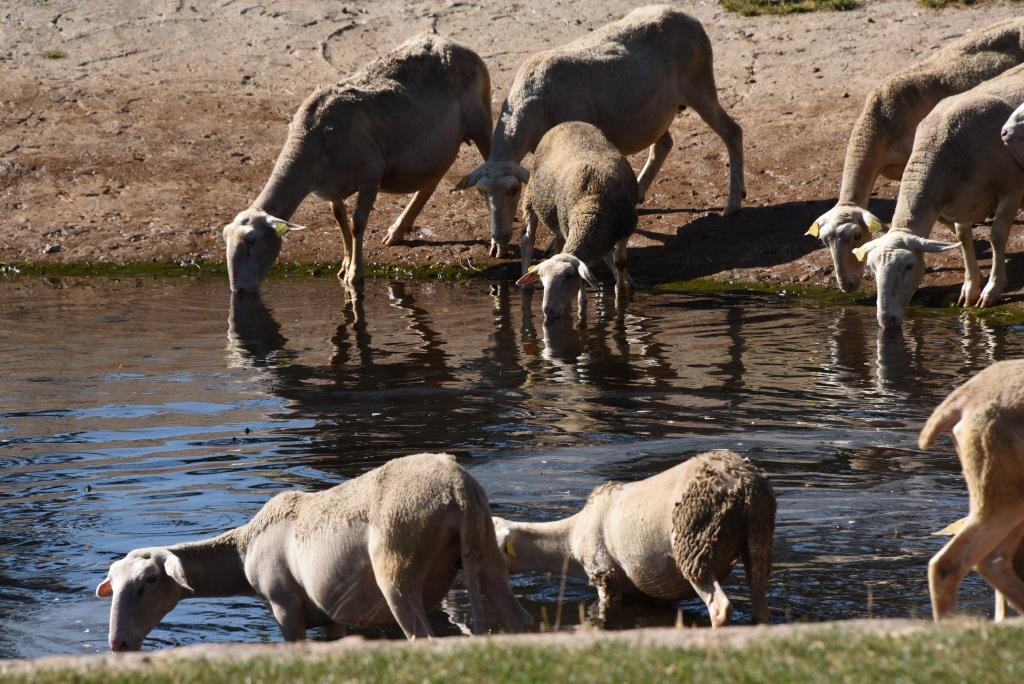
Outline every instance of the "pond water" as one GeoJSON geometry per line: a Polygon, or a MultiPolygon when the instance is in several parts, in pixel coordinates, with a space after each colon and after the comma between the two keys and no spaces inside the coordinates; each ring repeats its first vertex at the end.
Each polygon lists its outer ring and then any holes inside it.
{"type": "MultiPolygon", "coordinates": [[[[263,299],[246,299],[232,309],[225,282],[216,279],[62,280],[13,279],[0,284],[0,658],[105,651],[109,603],[92,594],[111,561],[133,548],[203,538],[244,523],[278,489],[329,487],[399,455],[428,450],[452,450],[486,489],[496,513],[536,521],[576,511],[592,487],[608,479],[643,479],[707,448],[734,448],[769,473],[779,501],[770,601],[775,621],[811,621],[873,616],[929,616],[926,561],[946,541],[930,534],[966,513],[966,491],[948,438],[930,453],[916,450],[916,434],[933,407],[949,390],[995,360],[1022,356],[1024,340],[1019,327],[990,328],[971,318],[935,317],[908,320],[901,337],[879,337],[872,307],[830,308],[778,297],[640,293],[623,309],[609,295],[593,295],[586,324],[544,329],[536,301],[507,284],[370,282],[359,306],[332,279],[272,280],[263,299]]],[[[280,640],[270,612],[254,599],[184,601],[149,635],[145,648],[203,642],[280,640]]],[[[559,578],[525,574],[514,579],[515,591],[538,618],[555,614],[559,578]]],[[[617,618],[619,626],[673,624],[677,607],[653,603],[632,608],[617,618]]],[[[992,594],[974,574],[963,585],[960,606],[973,614],[991,613],[992,594]]],[[[578,621],[578,605],[596,598],[584,582],[568,582],[564,622],[578,621]]],[[[726,583],[740,624],[751,621],[740,568],[726,583]]],[[[682,603],[686,622],[708,624],[700,601],[682,603]]],[[[430,614],[439,633],[458,633],[439,608],[430,614]]],[[[458,614],[465,598],[453,591],[452,612],[458,614]]]]}

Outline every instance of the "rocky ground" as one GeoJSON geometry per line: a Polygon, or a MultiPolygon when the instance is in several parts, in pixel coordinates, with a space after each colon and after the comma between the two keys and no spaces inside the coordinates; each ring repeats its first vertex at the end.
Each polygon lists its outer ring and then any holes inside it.
{"type": "MultiPolygon", "coordinates": [[[[331,82],[419,31],[434,30],[477,49],[491,69],[496,112],[520,61],[531,52],[569,40],[621,16],[636,4],[615,0],[518,0],[512,3],[483,0],[261,3],[257,0],[131,2],[127,0],[58,0],[28,3],[8,1],[1,3],[0,67],[5,75],[0,100],[0,263],[221,261],[220,227],[255,198],[271,170],[292,112],[316,84],[331,82]]],[[[813,219],[832,205],[838,191],[846,139],[866,93],[882,76],[922,58],[954,38],[1019,11],[1013,3],[997,2],[934,11],[909,0],[868,0],[854,11],[749,18],[726,12],[714,1],[677,3],[703,21],[713,41],[720,100],[745,129],[747,204],[738,216],[720,217],[728,175],[724,144],[689,110],[671,127],[676,146],[654,186],[630,249],[631,269],[641,283],[714,276],[751,280],[831,284],[831,262],[818,241],[802,235],[813,219]]],[[[366,238],[368,262],[487,266],[488,225],[483,203],[475,193],[449,193],[452,183],[479,163],[476,151],[466,147],[403,246],[383,247],[380,239],[408,197],[381,195],[366,238]]],[[[294,219],[311,229],[289,237],[281,259],[299,262],[337,261],[341,234],[324,202],[309,198],[294,219]]],[[[962,278],[959,251],[933,256],[926,283],[943,298],[955,299],[962,278]]],[[[1010,246],[1011,300],[1020,299],[1024,278],[1021,236],[1013,235],[1010,246]]],[[[891,218],[897,184],[881,183],[871,208],[884,218],[891,218]]],[[[933,236],[953,240],[951,232],[939,227],[933,236]]]]}

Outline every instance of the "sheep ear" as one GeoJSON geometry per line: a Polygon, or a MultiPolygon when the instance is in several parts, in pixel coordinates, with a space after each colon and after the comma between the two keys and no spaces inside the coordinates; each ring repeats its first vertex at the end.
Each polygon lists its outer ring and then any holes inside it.
{"type": "Polygon", "coordinates": [[[511,539],[507,539],[505,543],[504,549],[506,554],[510,557],[514,558],[518,555],[515,547],[511,539]]]}
{"type": "Polygon", "coordinates": [[[816,238],[820,237],[820,224],[819,226],[820,219],[815,220],[805,234],[806,235],[816,238]]]}
{"type": "Polygon", "coordinates": [[[516,281],[516,285],[523,285],[535,282],[540,279],[538,268],[540,264],[533,264],[528,269],[527,273],[523,275],[516,281]]]}
{"type": "Polygon", "coordinates": [[[172,553],[168,553],[163,562],[163,569],[168,576],[184,589],[190,592],[195,592],[189,584],[182,564],[179,558],[172,553]]]}
{"type": "Polygon", "coordinates": [[[600,287],[600,283],[586,265],[580,260],[577,265],[578,270],[581,276],[591,287],[598,288],[600,287]]]}
{"type": "Polygon", "coordinates": [[[513,169],[513,173],[520,182],[524,184],[528,183],[530,178],[530,174],[528,170],[520,165],[516,164],[513,169]]]}
{"type": "Polygon", "coordinates": [[[871,234],[876,234],[884,231],[884,226],[880,219],[864,208],[862,211],[862,218],[868,229],[871,234]]]}
{"type": "Polygon", "coordinates": [[[852,251],[854,255],[860,262],[864,262],[866,260],[866,256],[877,246],[877,243],[883,238],[879,238],[870,241],[859,247],[854,248],[852,251]]]}
{"type": "Polygon", "coordinates": [[[112,596],[112,585],[109,577],[98,585],[95,592],[97,597],[102,598],[108,598],[112,596]]]}
{"type": "Polygon", "coordinates": [[[949,243],[936,240],[926,239],[921,239],[915,244],[915,248],[923,252],[940,252],[952,250],[960,246],[960,243],[949,243]]]}
{"type": "Polygon", "coordinates": [[[482,173],[482,167],[479,167],[460,179],[453,188],[451,192],[466,190],[475,187],[478,183],[482,173]]]}
{"type": "Polygon", "coordinates": [[[268,219],[273,227],[277,235],[282,238],[289,232],[299,230],[304,230],[305,226],[295,224],[279,219],[268,217],[268,219]]]}
{"type": "Polygon", "coordinates": [[[941,530],[932,533],[933,536],[954,536],[960,532],[965,526],[968,519],[965,517],[950,524],[941,530]]]}

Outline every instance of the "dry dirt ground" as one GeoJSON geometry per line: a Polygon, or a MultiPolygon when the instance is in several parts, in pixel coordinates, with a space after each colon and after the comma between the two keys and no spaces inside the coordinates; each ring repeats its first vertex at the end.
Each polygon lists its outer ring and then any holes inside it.
{"type": "MultiPolygon", "coordinates": [[[[221,0],[215,2],[102,0],[1,1],[0,13],[0,263],[222,261],[220,227],[257,197],[283,141],[291,113],[316,85],[331,82],[418,32],[432,29],[475,48],[490,66],[496,112],[520,61],[531,52],[568,41],[621,16],[636,4],[614,0],[451,0],[348,2],[221,0]]],[[[630,249],[631,271],[644,283],[709,276],[831,284],[831,262],[819,242],[802,233],[836,198],[847,136],[867,92],[882,76],[922,58],[954,38],[1018,12],[1017,5],[996,1],[936,11],[909,0],[865,0],[859,10],[747,18],[725,11],[715,2],[676,3],[702,20],[714,44],[719,98],[745,130],[747,197],[745,210],[730,218],[719,216],[727,185],[725,145],[691,112],[684,112],[671,127],[676,146],[654,186],[630,249]]],[[[367,261],[388,263],[487,265],[488,217],[477,193],[448,193],[453,183],[480,161],[475,150],[466,146],[403,246],[383,247],[381,237],[408,197],[380,195],[367,236],[367,261]]],[[[341,236],[326,204],[311,196],[294,218],[311,229],[288,238],[281,260],[301,262],[337,261],[341,236]]],[[[954,300],[962,278],[958,251],[932,257],[927,285],[954,300]]],[[[1010,247],[1011,300],[1023,298],[1022,236],[1012,235],[1010,247]]],[[[871,208],[885,219],[891,218],[897,184],[880,184],[871,208]]],[[[952,233],[938,226],[933,236],[953,240],[952,233]]]]}

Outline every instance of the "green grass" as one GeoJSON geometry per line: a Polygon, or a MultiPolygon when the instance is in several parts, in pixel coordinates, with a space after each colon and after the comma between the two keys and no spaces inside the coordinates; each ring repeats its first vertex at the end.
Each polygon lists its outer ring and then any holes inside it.
{"type": "Polygon", "coordinates": [[[67,53],[62,50],[56,49],[52,49],[45,52],[44,55],[45,59],[56,60],[63,59],[67,57],[67,53]]]}
{"type": "Polygon", "coordinates": [[[942,627],[902,636],[864,635],[832,627],[778,639],[759,639],[746,647],[666,647],[607,640],[584,646],[535,646],[466,641],[454,648],[369,648],[309,659],[263,657],[245,661],[205,660],[156,661],[136,669],[41,670],[30,676],[0,676],[3,682],[105,683],[284,682],[394,682],[398,683],[509,682],[733,682],[738,683],[855,682],[1024,682],[1024,628],[988,624],[966,627],[942,627]]]}
{"type": "Polygon", "coordinates": [[[846,11],[854,9],[859,5],[855,0],[722,0],[721,4],[727,10],[739,13],[744,16],[754,16],[764,14],[773,14],[777,15],[818,11],[846,11]]]}

